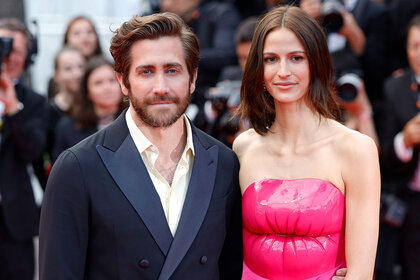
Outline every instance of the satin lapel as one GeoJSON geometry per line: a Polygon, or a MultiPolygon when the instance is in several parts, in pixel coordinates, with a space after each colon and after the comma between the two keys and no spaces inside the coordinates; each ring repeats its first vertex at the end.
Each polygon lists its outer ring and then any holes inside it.
{"type": "Polygon", "coordinates": [[[163,254],[167,255],[170,246],[173,239],[158,195],[154,187],[147,170],[129,133],[122,144],[115,152],[102,146],[97,146],[97,150],[106,167],[117,184],[128,200],[134,208],[156,241],[163,254]]]}
{"type": "Polygon", "coordinates": [[[213,191],[217,168],[218,150],[218,146],[213,146],[207,150],[203,147],[195,134],[193,140],[196,154],[195,155],[194,164],[188,189],[177,231],[160,274],[158,280],[164,280],[169,279],[172,274],[180,263],[194,240],[203,222],[207,212],[213,191]]]}

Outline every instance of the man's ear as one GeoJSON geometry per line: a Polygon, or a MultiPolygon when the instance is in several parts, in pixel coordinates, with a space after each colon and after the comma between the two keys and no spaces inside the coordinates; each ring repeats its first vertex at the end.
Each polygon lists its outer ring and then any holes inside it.
{"type": "Polygon", "coordinates": [[[120,73],[116,73],[117,78],[121,88],[122,92],[125,96],[128,96],[128,92],[129,92],[127,88],[125,87],[122,74],[120,73]]]}
{"type": "Polygon", "coordinates": [[[197,78],[198,70],[195,70],[193,76],[193,78],[190,85],[190,94],[191,94],[195,91],[196,87],[196,82],[197,78]]]}

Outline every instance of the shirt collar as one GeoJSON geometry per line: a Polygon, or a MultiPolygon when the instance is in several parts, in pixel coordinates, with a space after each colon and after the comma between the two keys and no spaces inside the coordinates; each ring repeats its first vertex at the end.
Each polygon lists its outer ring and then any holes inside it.
{"type": "MultiPolygon", "coordinates": [[[[150,147],[154,145],[142,132],[137,126],[134,121],[131,114],[131,107],[127,110],[125,115],[127,126],[128,126],[129,132],[133,139],[139,152],[142,153],[150,147]]],[[[189,149],[195,157],[195,152],[193,142],[191,125],[188,119],[184,113],[183,117],[187,135],[186,146],[183,153],[186,153],[189,149]]]]}
{"type": "Polygon", "coordinates": [[[416,74],[415,75],[415,79],[418,85],[419,84],[420,86],[420,75],[416,74]]]}

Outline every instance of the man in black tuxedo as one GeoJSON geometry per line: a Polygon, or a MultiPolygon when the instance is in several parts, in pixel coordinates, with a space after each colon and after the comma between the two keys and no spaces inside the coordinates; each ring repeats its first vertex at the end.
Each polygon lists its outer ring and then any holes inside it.
{"type": "MultiPolygon", "coordinates": [[[[409,28],[407,43],[407,56],[411,68],[404,70],[403,76],[388,79],[385,85],[385,113],[383,117],[383,130],[381,134],[382,144],[382,160],[383,190],[396,193],[402,193],[408,204],[408,212],[402,227],[403,253],[403,263],[406,274],[404,279],[417,279],[420,272],[420,175],[419,163],[420,131],[420,57],[420,15],[412,19],[409,28]]],[[[385,244],[386,248],[393,244],[385,244]]]]}
{"type": "Polygon", "coordinates": [[[111,125],[62,153],[55,163],[48,182],[41,212],[40,235],[40,280],[55,279],[151,279],[198,279],[202,280],[227,279],[240,279],[242,270],[241,196],[238,182],[239,161],[230,149],[193,126],[184,114],[195,86],[199,56],[198,39],[177,15],[167,13],[133,18],[116,30],[110,47],[115,63],[115,68],[123,93],[130,99],[130,107],[111,125]]]}
{"type": "Polygon", "coordinates": [[[0,84],[0,106],[2,112],[0,122],[0,137],[1,141],[0,148],[0,279],[15,279],[20,280],[33,279],[34,269],[34,258],[33,237],[37,234],[39,211],[35,203],[31,182],[27,168],[32,161],[41,156],[45,146],[46,136],[44,113],[46,103],[44,98],[23,85],[20,79],[28,60],[27,60],[30,41],[31,37],[28,31],[22,23],[16,19],[7,18],[0,20],[0,37],[13,37],[13,49],[9,56],[4,60],[0,84]]]}

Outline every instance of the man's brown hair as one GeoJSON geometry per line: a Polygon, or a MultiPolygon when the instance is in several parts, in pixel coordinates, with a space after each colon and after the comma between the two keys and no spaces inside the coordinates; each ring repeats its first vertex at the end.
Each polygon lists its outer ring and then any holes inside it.
{"type": "Polygon", "coordinates": [[[114,59],[114,68],[116,72],[122,75],[124,84],[130,90],[130,86],[128,78],[132,60],[130,51],[133,44],[138,40],[151,39],[157,39],[166,36],[174,36],[179,37],[183,46],[183,50],[188,72],[190,77],[190,81],[193,81],[194,75],[198,67],[199,57],[199,42],[197,37],[183,21],[180,17],[172,13],[161,13],[141,17],[135,16],[128,21],[123,23],[120,28],[114,31],[114,35],[111,41],[110,51],[114,59]]]}

